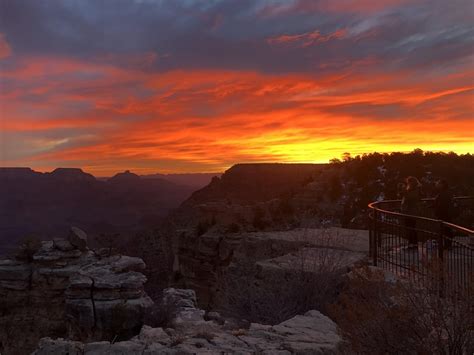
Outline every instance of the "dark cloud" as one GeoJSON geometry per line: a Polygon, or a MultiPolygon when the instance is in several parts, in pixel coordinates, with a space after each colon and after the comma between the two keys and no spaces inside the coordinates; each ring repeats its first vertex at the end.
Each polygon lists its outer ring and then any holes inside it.
{"type": "MultiPolygon", "coordinates": [[[[155,53],[156,58],[145,69],[167,70],[197,68],[249,69],[270,72],[313,72],[327,68],[338,70],[370,56],[383,59],[387,66],[394,65],[412,66],[436,65],[466,57],[473,48],[472,4],[464,0],[404,1],[386,0],[371,8],[367,1],[343,1],[337,6],[328,0],[303,1],[235,0],[218,1],[180,0],[117,0],[112,3],[104,0],[65,1],[61,0],[0,0],[0,30],[16,55],[59,55],[97,60],[111,54],[155,53]],[[324,40],[314,41],[313,45],[277,48],[267,40],[281,36],[302,36],[317,32],[324,40]],[[345,37],[330,35],[345,30],[345,37]],[[342,63],[334,68],[333,62],[342,63]]],[[[117,65],[139,65],[131,61],[125,62],[116,56],[117,65]]]]}

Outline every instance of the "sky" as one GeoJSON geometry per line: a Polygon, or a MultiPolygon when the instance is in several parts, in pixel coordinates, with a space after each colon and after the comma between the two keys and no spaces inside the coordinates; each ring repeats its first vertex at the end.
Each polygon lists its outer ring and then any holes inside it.
{"type": "Polygon", "coordinates": [[[106,176],[127,169],[140,173],[221,171],[238,162],[326,162],[347,152],[354,154],[373,152],[410,151],[416,148],[474,154],[474,3],[470,0],[106,0],[0,0],[0,166],[26,166],[42,171],[63,167],[79,167],[98,176],[106,176]]]}

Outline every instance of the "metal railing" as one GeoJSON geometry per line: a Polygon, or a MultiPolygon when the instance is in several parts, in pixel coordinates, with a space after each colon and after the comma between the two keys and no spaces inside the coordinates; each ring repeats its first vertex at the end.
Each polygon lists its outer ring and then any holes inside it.
{"type": "Polygon", "coordinates": [[[433,214],[430,205],[434,199],[427,199],[423,200],[425,207],[419,216],[408,215],[400,212],[401,200],[388,200],[369,203],[370,231],[370,255],[374,265],[391,271],[401,277],[405,277],[424,286],[435,284],[441,293],[452,292],[472,293],[474,285],[474,236],[472,212],[474,211],[474,197],[458,197],[454,199],[459,207],[460,215],[452,222],[448,222],[431,218],[433,214]]]}

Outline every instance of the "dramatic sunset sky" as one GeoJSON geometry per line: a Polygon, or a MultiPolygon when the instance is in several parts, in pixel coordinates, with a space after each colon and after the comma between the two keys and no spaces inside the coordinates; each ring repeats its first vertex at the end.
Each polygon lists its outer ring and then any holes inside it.
{"type": "Polygon", "coordinates": [[[474,152],[474,4],[471,0],[90,0],[0,0],[0,166],[28,166],[38,170],[48,170],[58,167],[79,167],[98,176],[109,175],[127,168],[138,173],[220,171],[238,162],[325,162],[346,152],[354,154],[376,151],[446,150],[461,153],[474,152]]]}

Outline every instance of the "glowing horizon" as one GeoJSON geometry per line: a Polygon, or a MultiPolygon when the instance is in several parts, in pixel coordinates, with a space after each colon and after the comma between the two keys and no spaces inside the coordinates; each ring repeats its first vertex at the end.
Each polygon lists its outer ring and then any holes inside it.
{"type": "Polygon", "coordinates": [[[473,15],[466,0],[455,0],[451,6],[442,1],[406,0],[383,0],[375,7],[366,1],[345,0],[340,2],[299,0],[219,1],[125,1],[115,9],[100,8],[92,1],[59,3],[49,1],[1,2],[0,41],[0,166],[27,166],[39,171],[50,171],[57,167],[78,167],[97,176],[109,176],[125,170],[141,173],[221,172],[237,163],[265,162],[324,163],[349,151],[353,155],[374,152],[411,151],[416,148],[462,154],[474,152],[474,120],[473,15]],[[18,25],[27,14],[37,31],[18,25]]]}

